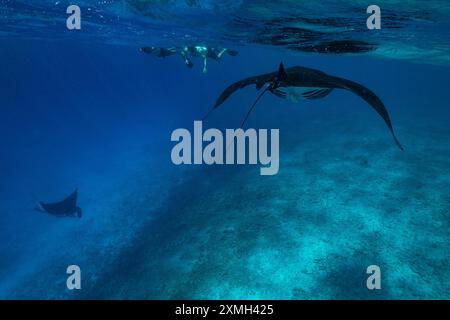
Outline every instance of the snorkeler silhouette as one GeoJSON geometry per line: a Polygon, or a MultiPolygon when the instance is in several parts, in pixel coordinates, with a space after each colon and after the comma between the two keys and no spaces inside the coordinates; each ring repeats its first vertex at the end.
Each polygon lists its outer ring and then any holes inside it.
{"type": "Polygon", "coordinates": [[[233,84],[224,90],[217,100],[214,106],[203,119],[206,119],[211,112],[222,104],[231,95],[238,90],[250,85],[254,84],[259,91],[265,84],[266,87],[252,105],[242,123],[241,127],[243,127],[253,109],[262,96],[268,91],[281,98],[290,100],[296,103],[300,98],[309,99],[316,99],[323,98],[330,94],[333,89],[341,89],[348,90],[356,94],[367,102],[383,119],[390,131],[397,146],[403,151],[403,148],[395,135],[389,115],[382,101],[371,91],[367,88],[357,83],[343,78],[332,76],[318,70],[297,66],[285,69],[283,63],[280,63],[279,70],[275,72],[265,74],[247,78],[233,84]]]}
{"type": "Polygon", "coordinates": [[[154,47],[143,47],[139,50],[147,54],[152,54],[158,57],[163,58],[174,55],[179,53],[182,57],[185,63],[189,68],[193,68],[193,64],[191,60],[188,56],[188,51],[189,53],[188,47],[184,48],[180,48],[172,47],[168,48],[154,47]]]}
{"type": "Polygon", "coordinates": [[[188,67],[191,68],[193,67],[192,57],[199,57],[203,59],[203,73],[207,73],[208,64],[207,62],[208,58],[214,59],[216,61],[220,61],[224,54],[226,53],[231,56],[235,56],[239,53],[237,51],[224,48],[219,49],[202,46],[186,46],[181,48],[173,47],[168,48],[152,47],[144,47],[140,48],[140,51],[148,54],[152,54],[158,57],[163,58],[176,54],[180,54],[183,60],[188,67]]]}
{"type": "Polygon", "coordinates": [[[59,202],[53,203],[45,203],[40,201],[38,206],[35,210],[53,215],[59,217],[75,217],[82,218],[82,212],[81,208],[77,206],[77,193],[78,189],[76,189],[70,196],[63,200],[59,202]]]}

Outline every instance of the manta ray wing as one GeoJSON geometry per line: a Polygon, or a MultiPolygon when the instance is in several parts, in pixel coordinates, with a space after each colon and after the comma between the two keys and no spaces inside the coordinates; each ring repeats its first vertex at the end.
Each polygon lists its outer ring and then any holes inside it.
{"type": "Polygon", "coordinates": [[[367,102],[382,118],[388,127],[397,146],[402,150],[404,149],[397,138],[395,134],[389,114],[383,103],[377,95],[370,90],[364,86],[350,80],[342,78],[335,77],[331,77],[336,87],[348,90],[354,93],[367,102]]]}
{"type": "MultiPolygon", "coordinates": [[[[219,97],[216,102],[214,106],[208,114],[203,118],[205,119],[209,114],[213,110],[223,104],[228,97],[238,90],[246,87],[253,84],[256,85],[256,89],[259,90],[266,84],[271,84],[271,88],[267,90],[273,92],[279,86],[278,82],[275,86],[274,80],[281,81],[287,80],[288,76],[284,67],[284,65],[281,61],[279,68],[277,72],[272,72],[252,77],[247,78],[234,83],[225,89],[219,97]]],[[[262,95],[256,99],[259,100],[262,95]]]]}
{"type": "Polygon", "coordinates": [[[254,84],[259,91],[265,84],[270,82],[277,73],[275,72],[271,73],[253,77],[246,78],[233,84],[226,88],[218,98],[214,106],[215,109],[225,102],[225,100],[238,90],[254,84]]]}
{"type": "Polygon", "coordinates": [[[70,214],[76,212],[77,208],[76,204],[77,202],[77,190],[78,192],[77,188],[70,196],[63,200],[59,202],[53,203],[46,203],[40,202],[41,207],[46,211],[51,214],[59,215],[70,214]]]}

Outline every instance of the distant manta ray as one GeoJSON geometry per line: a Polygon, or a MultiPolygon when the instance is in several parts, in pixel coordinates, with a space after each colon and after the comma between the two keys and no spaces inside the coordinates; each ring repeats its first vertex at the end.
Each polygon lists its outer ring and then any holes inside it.
{"type": "Polygon", "coordinates": [[[274,72],[247,78],[233,84],[224,90],[217,100],[214,106],[202,120],[206,119],[213,110],[217,108],[230,96],[236,91],[252,84],[256,85],[256,89],[260,90],[263,86],[268,85],[257,98],[249,110],[242,123],[241,128],[243,127],[253,109],[262,96],[268,91],[281,98],[291,100],[295,102],[301,98],[308,99],[316,99],[323,98],[330,94],[333,89],[343,89],[348,90],[356,94],[367,102],[382,117],[389,129],[397,146],[403,151],[403,148],[395,135],[389,115],[381,100],[371,91],[367,88],[357,83],[343,78],[332,76],[318,70],[297,66],[285,69],[283,63],[280,63],[278,72],[274,72]]]}
{"type": "Polygon", "coordinates": [[[75,217],[82,218],[82,212],[81,208],[77,206],[77,194],[78,190],[77,189],[65,199],[59,202],[53,203],[45,203],[41,201],[39,202],[39,206],[35,209],[41,212],[45,212],[58,217],[75,217]]]}

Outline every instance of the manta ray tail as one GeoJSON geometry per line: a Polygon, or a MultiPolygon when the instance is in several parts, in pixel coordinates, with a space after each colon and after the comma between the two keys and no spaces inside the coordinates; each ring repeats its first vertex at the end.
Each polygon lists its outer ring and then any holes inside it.
{"type": "Polygon", "coordinates": [[[265,93],[271,89],[269,85],[268,87],[261,92],[252,105],[248,111],[240,127],[241,128],[243,128],[251,113],[254,108],[258,102],[262,97],[265,93]]]}
{"type": "Polygon", "coordinates": [[[205,121],[209,116],[212,112],[213,110],[214,112],[215,107],[211,108],[202,118],[201,121],[205,121]]]}
{"type": "MultiPolygon", "coordinates": [[[[258,102],[266,92],[270,90],[272,88],[269,86],[266,87],[258,96],[248,111],[240,127],[241,128],[243,128],[252,111],[258,102]]],[[[229,148],[235,143],[232,140],[228,145],[226,149],[228,153],[229,148]]]]}
{"type": "MultiPolygon", "coordinates": [[[[267,87],[257,98],[249,110],[245,118],[242,123],[241,128],[242,128],[249,116],[252,111],[257,103],[261,98],[270,88],[271,87],[267,87]]],[[[218,106],[215,106],[209,110],[202,119],[202,121],[206,120],[209,116],[217,107],[218,106]]]]}
{"type": "MultiPolygon", "coordinates": [[[[279,84],[280,83],[277,82],[286,80],[288,76],[287,75],[284,66],[283,62],[280,62],[277,78],[270,82],[268,86],[261,92],[249,110],[241,125],[241,128],[243,128],[245,123],[247,120],[252,111],[258,102],[267,91],[272,91],[276,90],[279,84]]],[[[260,86],[258,90],[258,86],[257,87],[258,91],[261,87],[260,86]]]]}
{"type": "Polygon", "coordinates": [[[404,150],[404,149],[397,138],[395,134],[389,114],[382,101],[372,91],[365,87],[359,84],[349,80],[340,78],[336,78],[336,85],[340,88],[349,90],[356,94],[363,99],[374,108],[377,113],[382,117],[389,129],[395,142],[399,149],[404,150]]]}

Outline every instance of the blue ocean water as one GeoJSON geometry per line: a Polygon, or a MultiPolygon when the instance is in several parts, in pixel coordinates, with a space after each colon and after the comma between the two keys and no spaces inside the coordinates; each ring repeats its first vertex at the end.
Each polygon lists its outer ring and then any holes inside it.
{"type": "MultiPolygon", "coordinates": [[[[70,31],[65,28],[65,0],[50,5],[45,1],[2,1],[0,9],[0,137],[0,298],[9,299],[330,299],[449,299],[450,282],[449,258],[450,164],[450,77],[448,37],[448,7],[437,0],[411,6],[387,4],[387,29],[373,36],[356,28],[365,28],[366,10],[358,1],[326,2],[319,7],[282,0],[277,6],[263,1],[107,1],[94,4],[80,1],[84,21],[81,30],[70,31]],[[351,92],[337,90],[324,99],[292,103],[266,94],[248,120],[248,128],[280,128],[280,172],[275,176],[260,176],[258,166],[175,166],[170,160],[172,131],[180,127],[192,130],[194,120],[200,120],[227,86],[242,78],[276,70],[281,60],[287,66],[302,65],[356,81],[373,90],[386,105],[404,152],[397,149],[382,119],[362,100],[351,92]],[[199,44],[231,47],[240,52],[237,57],[226,56],[218,63],[210,61],[207,75],[202,73],[200,59],[191,70],[177,56],[161,59],[138,52],[143,45],[199,44]],[[83,211],[83,219],[58,218],[35,211],[37,202],[63,199],[77,187],[83,211]],[[374,51],[322,53],[310,51],[311,46],[318,50],[332,39],[365,41],[378,44],[374,51]],[[366,267],[377,264],[382,270],[382,290],[371,291],[366,288],[366,267]],[[67,265],[79,265],[82,271],[82,291],[66,289],[67,265]],[[320,32],[302,42],[309,30],[320,32]],[[360,11],[345,10],[349,6],[360,11]]],[[[258,92],[251,87],[237,92],[205,122],[205,127],[237,129],[258,92]]]]}

